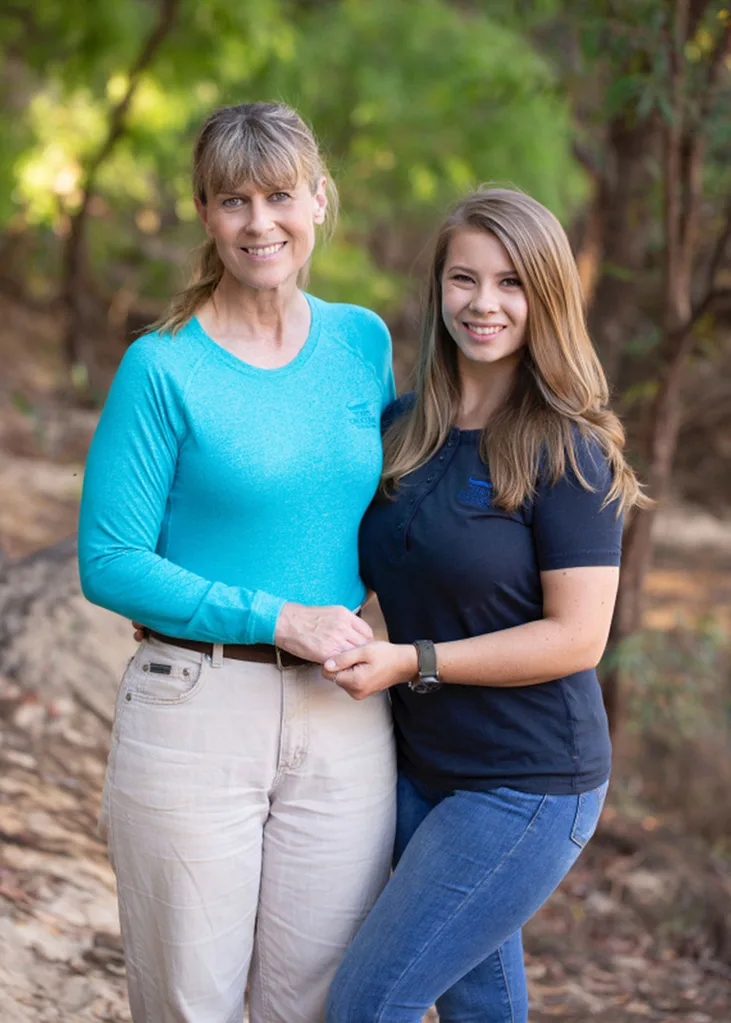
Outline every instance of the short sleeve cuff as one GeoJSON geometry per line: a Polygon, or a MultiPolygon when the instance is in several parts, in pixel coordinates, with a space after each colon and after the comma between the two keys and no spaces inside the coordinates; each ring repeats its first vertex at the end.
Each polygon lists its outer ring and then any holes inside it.
{"type": "Polygon", "coordinates": [[[576,551],[564,553],[558,553],[552,552],[549,556],[541,558],[539,565],[540,571],[547,571],[583,567],[602,567],[606,566],[615,567],[620,566],[621,552],[617,549],[608,549],[610,550],[576,551]]]}

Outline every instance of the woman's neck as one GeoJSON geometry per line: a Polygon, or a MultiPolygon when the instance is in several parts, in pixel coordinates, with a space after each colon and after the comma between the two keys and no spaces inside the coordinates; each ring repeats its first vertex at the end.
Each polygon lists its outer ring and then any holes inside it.
{"type": "Polygon", "coordinates": [[[481,364],[470,361],[460,356],[458,362],[461,398],[459,411],[456,424],[461,429],[483,429],[492,416],[506,404],[515,384],[520,359],[510,360],[506,359],[494,364],[481,364]]]}
{"type": "Polygon", "coordinates": [[[211,298],[198,311],[198,319],[210,322],[226,333],[234,332],[259,338],[266,336],[275,337],[285,331],[287,323],[300,317],[307,302],[298,288],[295,279],[278,288],[263,290],[246,287],[224,272],[223,276],[211,298]]]}
{"type": "Polygon", "coordinates": [[[219,344],[243,360],[264,368],[275,368],[291,361],[303,346],[309,333],[311,315],[308,302],[294,280],[279,288],[268,290],[259,290],[245,287],[225,273],[213,295],[196,313],[203,330],[219,344]]]}

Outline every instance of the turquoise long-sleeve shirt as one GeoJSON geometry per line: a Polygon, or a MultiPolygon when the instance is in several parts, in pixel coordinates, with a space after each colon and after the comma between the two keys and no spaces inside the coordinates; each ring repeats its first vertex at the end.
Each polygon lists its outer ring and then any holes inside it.
{"type": "Polygon", "coordinates": [[[277,617],[286,600],[312,605],[340,604],[355,610],[366,594],[358,569],[358,532],[360,521],[376,490],[381,469],[380,414],[394,396],[390,338],[384,323],[372,312],[355,306],[327,303],[307,295],[312,317],[308,340],[293,361],[280,369],[261,369],[245,363],[210,339],[195,317],[174,336],[150,333],[129,346],[113,383],[88,455],[80,514],[79,557],[82,590],[91,601],[168,635],[212,642],[244,643],[273,642],[277,617]]]}

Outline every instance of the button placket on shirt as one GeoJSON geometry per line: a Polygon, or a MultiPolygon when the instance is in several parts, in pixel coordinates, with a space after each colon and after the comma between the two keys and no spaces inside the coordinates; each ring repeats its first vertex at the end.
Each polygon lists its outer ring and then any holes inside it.
{"type": "Polygon", "coordinates": [[[438,456],[430,463],[427,477],[419,487],[419,493],[408,501],[405,517],[399,522],[398,529],[403,536],[403,556],[408,552],[408,547],[410,528],[423,501],[435,488],[446,473],[457,449],[457,444],[452,436],[446,442],[438,456]]]}

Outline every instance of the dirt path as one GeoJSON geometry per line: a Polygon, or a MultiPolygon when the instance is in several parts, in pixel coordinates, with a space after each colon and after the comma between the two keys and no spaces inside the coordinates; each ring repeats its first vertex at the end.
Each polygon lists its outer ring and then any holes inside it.
{"type": "MultiPolygon", "coordinates": [[[[46,1023],[101,1020],[120,1023],[128,1019],[112,874],[94,829],[103,777],[115,681],[133,644],[126,623],[85,603],[78,590],[72,549],[62,546],[41,580],[35,605],[24,612],[25,632],[0,616],[0,626],[11,629],[2,641],[3,664],[22,684],[0,676],[0,1018],[3,1023],[46,1023]]],[[[525,937],[533,1023],[552,1020],[630,1023],[638,1018],[667,1023],[727,1023],[731,1017],[731,868],[698,843],[661,826],[656,818],[620,815],[610,803],[597,835],[562,887],[528,926],[525,937]]],[[[6,588],[17,601],[26,572],[38,570],[37,560],[27,569],[10,568],[6,588]]]]}
{"type": "MultiPolygon", "coordinates": [[[[0,696],[2,708],[0,763],[0,1013],[3,1023],[66,1023],[71,1020],[122,1023],[129,1020],[116,915],[113,876],[94,831],[105,753],[104,729],[97,717],[69,700],[46,705],[29,699],[7,684],[0,696]]],[[[731,1015],[731,968],[692,945],[704,935],[677,897],[689,874],[702,875],[710,870],[708,856],[697,849],[679,847],[677,836],[644,830],[641,822],[624,820],[609,812],[598,835],[562,887],[526,929],[526,943],[533,1023],[555,1020],[630,1023],[640,1018],[667,1023],[727,1023],[731,1015]]],[[[730,880],[717,870],[717,897],[731,906],[730,880]]]]}

